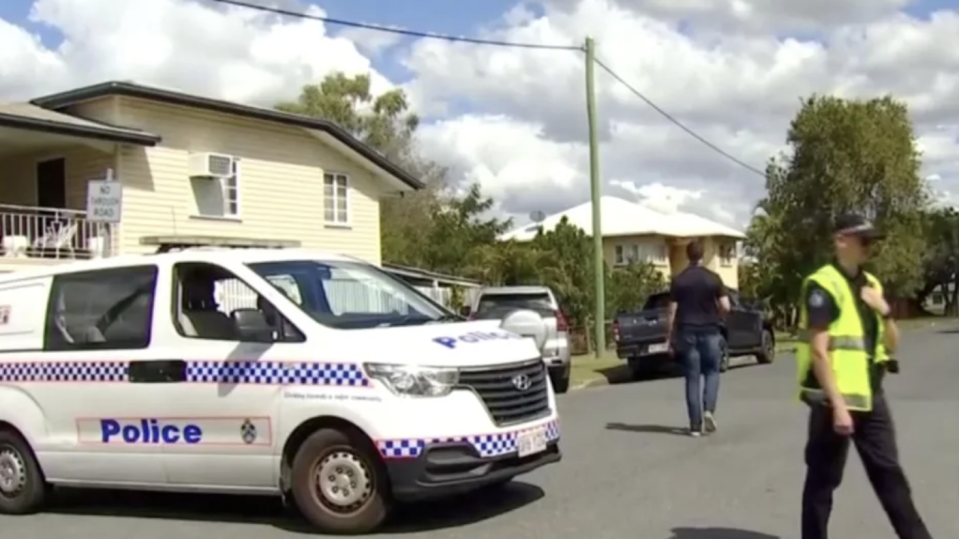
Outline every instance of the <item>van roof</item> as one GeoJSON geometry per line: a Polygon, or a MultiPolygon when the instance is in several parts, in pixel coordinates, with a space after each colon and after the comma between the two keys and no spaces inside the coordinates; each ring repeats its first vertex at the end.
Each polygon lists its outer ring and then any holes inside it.
{"type": "Polygon", "coordinates": [[[159,254],[137,255],[124,255],[99,259],[79,261],[22,270],[0,275],[0,282],[16,281],[28,278],[48,277],[66,273],[152,264],[173,264],[179,262],[194,262],[207,261],[215,263],[248,263],[306,259],[362,262],[358,258],[321,251],[305,249],[264,249],[251,248],[247,249],[213,248],[200,247],[159,254]]]}

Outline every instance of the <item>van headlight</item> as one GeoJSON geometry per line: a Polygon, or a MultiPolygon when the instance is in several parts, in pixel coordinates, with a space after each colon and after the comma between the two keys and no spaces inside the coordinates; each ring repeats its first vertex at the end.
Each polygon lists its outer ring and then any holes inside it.
{"type": "Polygon", "coordinates": [[[364,368],[367,375],[382,382],[392,391],[398,395],[417,397],[435,397],[444,396],[450,393],[453,387],[458,381],[459,371],[455,368],[376,363],[365,363],[364,368]]]}

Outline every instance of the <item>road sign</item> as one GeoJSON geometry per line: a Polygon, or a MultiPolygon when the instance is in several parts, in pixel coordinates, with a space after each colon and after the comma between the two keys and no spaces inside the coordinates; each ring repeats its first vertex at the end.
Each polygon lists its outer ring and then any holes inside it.
{"type": "Polygon", "coordinates": [[[96,222],[117,223],[121,221],[122,193],[122,183],[115,180],[109,179],[105,180],[92,180],[88,182],[87,203],[86,208],[88,220],[96,222]]]}

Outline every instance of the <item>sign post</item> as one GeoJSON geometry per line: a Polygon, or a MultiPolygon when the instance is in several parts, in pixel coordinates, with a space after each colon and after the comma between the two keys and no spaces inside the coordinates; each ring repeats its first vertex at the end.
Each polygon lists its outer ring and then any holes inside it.
{"type": "Polygon", "coordinates": [[[112,169],[107,169],[105,179],[89,180],[88,185],[86,211],[88,221],[97,223],[100,238],[104,241],[106,256],[113,256],[113,225],[120,223],[122,210],[122,182],[115,180],[112,169]]]}

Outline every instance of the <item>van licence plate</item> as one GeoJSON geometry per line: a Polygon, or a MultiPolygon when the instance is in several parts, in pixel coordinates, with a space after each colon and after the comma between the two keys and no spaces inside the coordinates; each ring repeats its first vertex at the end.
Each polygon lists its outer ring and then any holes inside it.
{"type": "Polygon", "coordinates": [[[649,345],[648,349],[648,353],[652,354],[657,353],[666,352],[668,347],[666,343],[658,343],[649,345]]]}
{"type": "Polygon", "coordinates": [[[536,428],[519,433],[517,441],[518,455],[520,458],[545,451],[547,447],[547,441],[545,427],[538,427],[536,428]]]}

